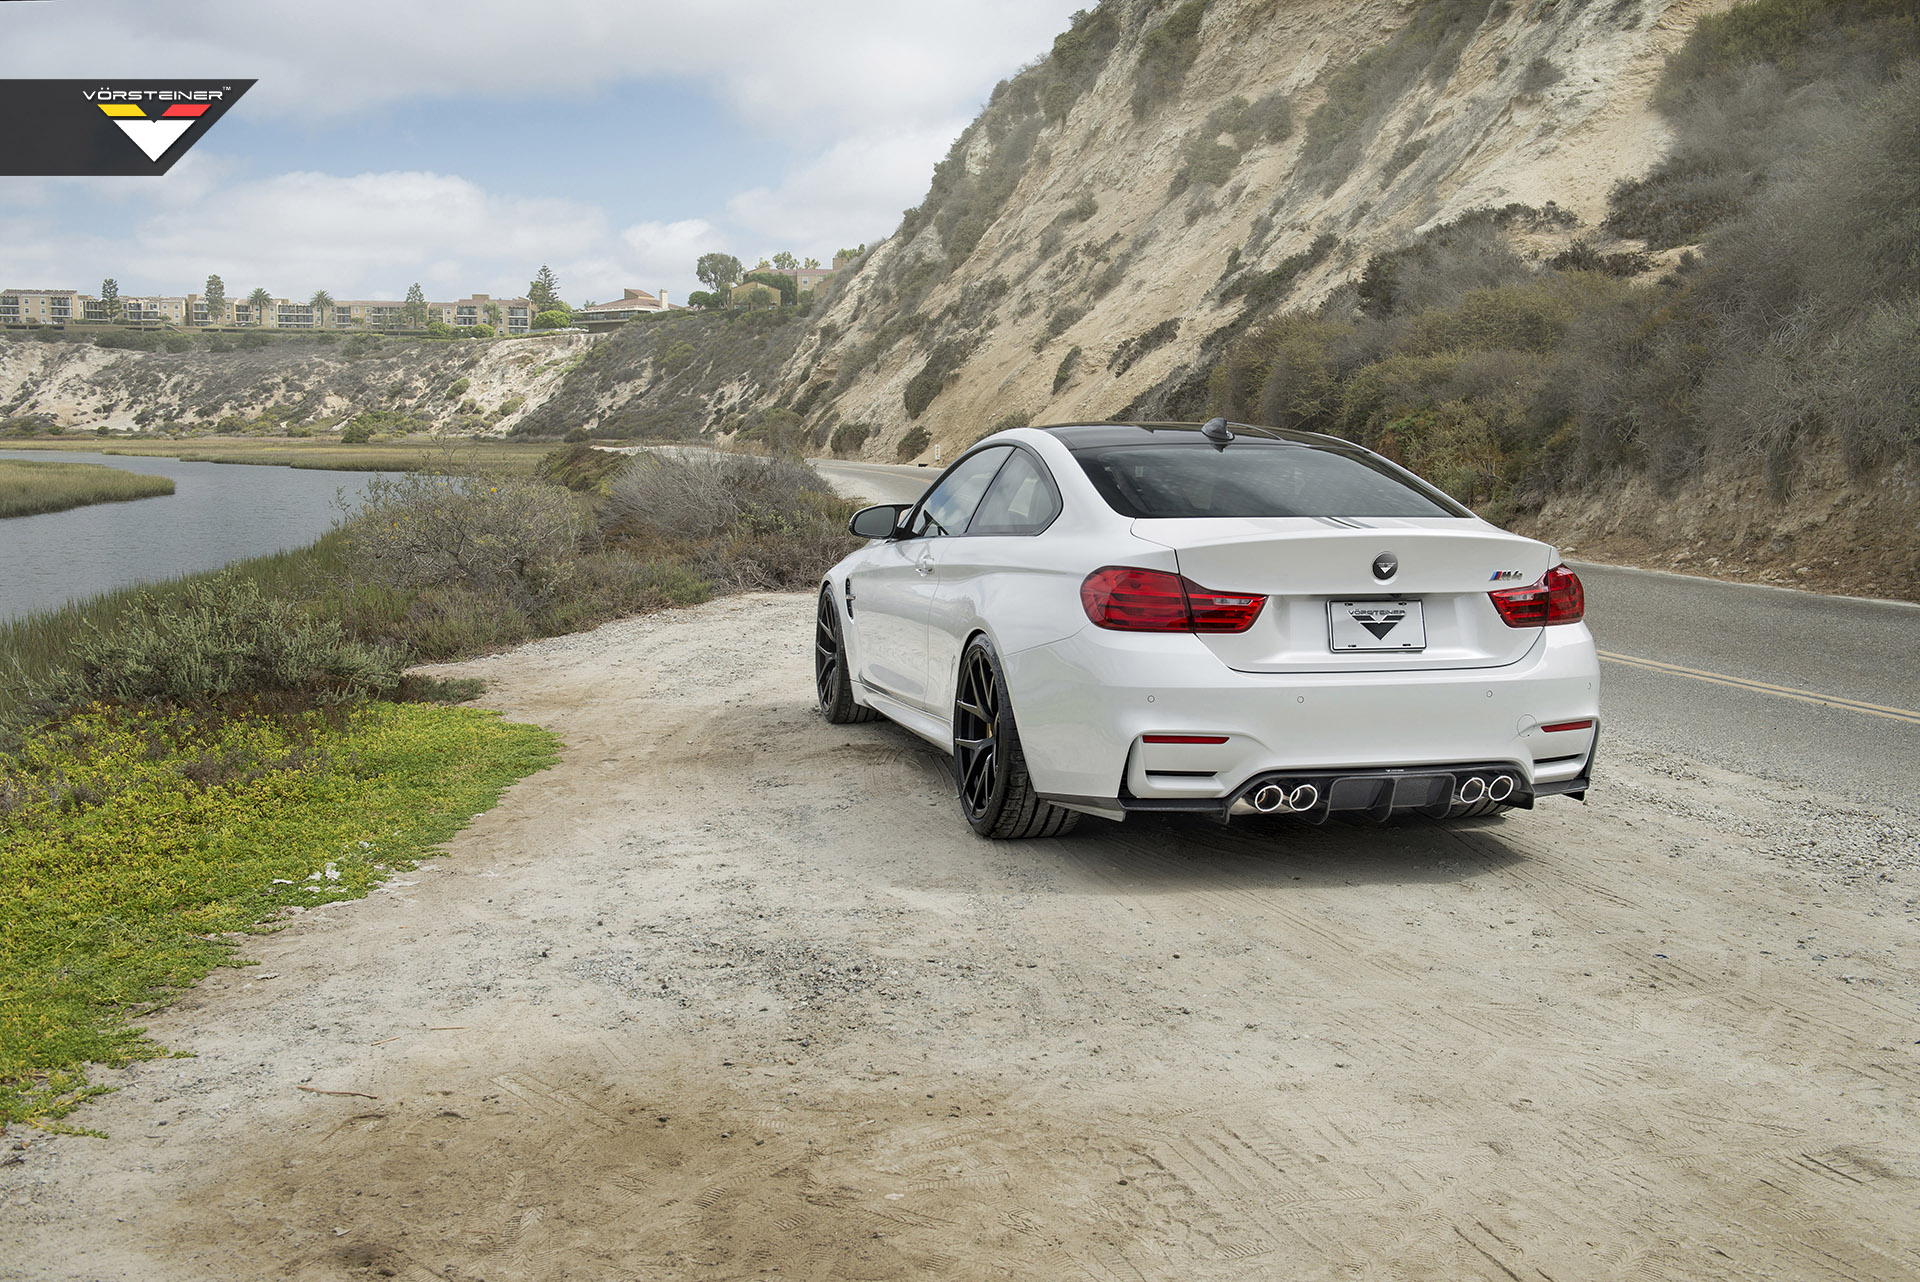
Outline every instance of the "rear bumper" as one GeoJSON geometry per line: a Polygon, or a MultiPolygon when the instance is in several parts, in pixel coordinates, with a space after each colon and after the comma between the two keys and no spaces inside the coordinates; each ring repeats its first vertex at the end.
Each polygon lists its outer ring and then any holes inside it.
{"type": "Polygon", "coordinates": [[[1493,669],[1288,674],[1242,673],[1228,668],[1191,635],[1127,634],[1089,628],[1062,642],[1009,656],[1005,671],[1027,762],[1038,792],[1064,804],[1108,814],[1140,810],[1190,811],[1224,816],[1263,779],[1313,783],[1334,809],[1437,809],[1440,776],[1511,774],[1514,804],[1529,805],[1536,796],[1585,793],[1598,731],[1599,662],[1584,625],[1548,628],[1520,662],[1493,669]],[[1218,739],[1212,743],[1156,743],[1149,736],[1218,739]],[[1586,720],[1585,729],[1546,732],[1542,726],[1586,720]]]}

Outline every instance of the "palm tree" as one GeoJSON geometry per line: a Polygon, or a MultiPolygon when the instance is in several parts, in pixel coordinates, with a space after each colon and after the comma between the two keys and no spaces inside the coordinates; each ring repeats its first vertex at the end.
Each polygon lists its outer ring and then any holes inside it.
{"type": "Polygon", "coordinates": [[[272,297],[264,287],[258,287],[248,296],[248,303],[251,314],[252,324],[257,327],[262,324],[267,310],[272,304],[272,297]]]}
{"type": "Polygon", "coordinates": [[[485,310],[485,320],[498,331],[502,325],[504,312],[499,304],[488,303],[485,310]]]}
{"type": "Polygon", "coordinates": [[[331,315],[334,301],[331,295],[323,289],[315,290],[310,301],[310,306],[313,310],[316,327],[330,327],[331,315]]]}

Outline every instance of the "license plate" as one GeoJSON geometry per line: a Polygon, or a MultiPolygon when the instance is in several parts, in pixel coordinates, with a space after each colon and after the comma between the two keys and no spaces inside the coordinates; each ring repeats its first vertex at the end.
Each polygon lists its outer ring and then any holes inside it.
{"type": "Polygon", "coordinates": [[[1328,605],[1330,647],[1333,652],[1371,651],[1422,651],[1426,642],[1421,602],[1417,600],[1332,600],[1328,605]]]}

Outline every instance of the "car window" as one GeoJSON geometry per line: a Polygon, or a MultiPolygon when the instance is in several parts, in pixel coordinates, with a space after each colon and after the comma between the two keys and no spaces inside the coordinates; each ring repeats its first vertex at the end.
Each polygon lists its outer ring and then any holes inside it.
{"type": "Polygon", "coordinates": [[[913,535],[934,537],[957,534],[963,531],[996,473],[1012,451],[1011,447],[1001,446],[981,451],[957,463],[930,491],[913,517],[911,528],[913,535]]]}
{"type": "Polygon", "coordinates": [[[969,535],[1032,535],[1042,531],[1060,511],[1060,503],[1041,464],[1024,451],[1016,450],[996,476],[967,529],[969,535]]]}
{"type": "Polygon", "coordinates": [[[1454,517],[1471,515],[1437,490],[1373,457],[1334,449],[1244,441],[1221,450],[1204,443],[1093,448],[1076,452],[1076,457],[1102,497],[1121,515],[1137,518],[1224,517],[1454,517]]]}

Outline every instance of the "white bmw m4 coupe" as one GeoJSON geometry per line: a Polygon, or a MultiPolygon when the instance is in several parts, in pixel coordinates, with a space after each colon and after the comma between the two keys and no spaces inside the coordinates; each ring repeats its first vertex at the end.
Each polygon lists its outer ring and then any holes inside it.
{"type": "Polygon", "coordinates": [[[1317,823],[1337,812],[1460,818],[1588,790],[1597,742],[1599,670],[1580,583],[1549,545],[1497,529],[1390,460],[1333,437],[1214,421],[1204,424],[1094,424],[1014,429],[985,438],[950,466],[917,504],[865,507],[850,528],[871,543],[837,563],[821,585],[815,640],[817,700],[831,723],[887,717],[953,755],[960,809],[978,834],[999,838],[1059,835],[1084,812],[1115,820],[1143,810],[1215,816],[1287,813],[1317,823]]]}

